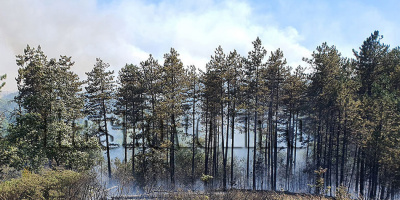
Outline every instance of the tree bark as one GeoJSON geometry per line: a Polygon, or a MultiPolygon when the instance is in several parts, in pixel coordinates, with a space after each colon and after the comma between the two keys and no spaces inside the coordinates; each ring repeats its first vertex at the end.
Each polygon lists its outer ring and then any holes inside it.
{"type": "Polygon", "coordinates": [[[108,172],[108,176],[110,180],[108,181],[111,181],[111,160],[110,156],[109,139],[109,135],[107,127],[106,107],[104,99],[103,98],[102,103],[103,117],[104,129],[106,140],[106,152],[107,156],[108,172]]]}
{"type": "Polygon", "coordinates": [[[172,126],[170,142],[171,142],[170,157],[170,176],[171,180],[172,188],[175,189],[175,140],[176,128],[175,115],[173,114],[172,113],[171,118],[172,126]]]}
{"type": "Polygon", "coordinates": [[[234,168],[234,161],[233,163],[234,157],[234,131],[235,115],[235,103],[234,101],[233,106],[232,118],[231,127],[231,138],[232,136],[231,145],[231,173],[230,171],[231,175],[231,189],[233,188],[234,180],[233,172],[234,168]]]}

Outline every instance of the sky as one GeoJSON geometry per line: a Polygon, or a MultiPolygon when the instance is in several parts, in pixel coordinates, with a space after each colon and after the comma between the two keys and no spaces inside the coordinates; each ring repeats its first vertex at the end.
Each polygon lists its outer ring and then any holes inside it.
{"type": "Polygon", "coordinates": [[[299,65],[309,67],[302,61],[302,57],[310,57],[313,50],[324,42],[336,46],[343,56],[353,57],[352,49],[358,50],[362,43],[373,31],[378,30],[384,37],[382,41],[392,47],[400,46],[400,18],[398,13],[400,5],[396,0],[360,0],[356,1],[346,0],[325,1],[321,0],[242,0],[227,0],[223,1],[205,0],[184,1],[172,0],[8,0],[1,0],[0,5],[0,74],[7,74],[6,86],[2,89],[3,93],[17,90],[15,78],[18,70],[15,56],[23,53],[27,45],[36,48],[39,44],[48,58],[57,58],[61,55],[71,56],[75,64],[71,69],[83,79],[87,79],[85,73],[91,71],[97,58],[101,58],[104,62],[109,63],[115,74],[127,63],[138,64],[148,58],[150,53],[162,64],[164,54],[169,52],[171,47],[177,49],[184,66],[194,65],[202,70],[220,44],[226,54],[235,49],[245,57],[252,48],[252,41],[259,37],[269,54],[278,48],[282,50],[289,65],[295,67],[299,65]]]}

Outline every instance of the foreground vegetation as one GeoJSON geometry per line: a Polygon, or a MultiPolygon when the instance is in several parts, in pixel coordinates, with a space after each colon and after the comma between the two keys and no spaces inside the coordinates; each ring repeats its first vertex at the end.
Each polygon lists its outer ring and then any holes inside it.
{"type": "MultiPolygon", "coordinates": [[[[90,199],[97,200],[111,198],[108,194],[108,190],[103,187],[98,181],[94,174],[80,173],[68,170],[59,171],[53,170],[45,170],[37,174],[23,169],[21,177],[7,180],[0,183],[0,200],[7,200],[30,199],[90,199]]],[[[321,196],[317,196],[308,194],[290,194],[282,192],[234,190],[226,191],[206,191],[198,192],[184,191],[179,189],[176,191],[148,191],[147,193],[134,195],[127,195],[117,194],[111,195],[112,199],[173,199],[191,199],[204,200],[213,199],[218,200],[253,199],[276,200],[289,200],[334,199],[321,196]]],[[[346,194],[336,198],[341,200],[350,199],[347,193],[346,194]]]]}
{"type": "Polygon", "coordinates": [[[55,170],[44,170],[37,174],[27,170],[23,170],[20,178],[15,178],[3,181],[0,184],[0,199],[3,200],[37,199],[92,199],[94,200],[106,198],[106,192],[102,186],[99,183],[96,177],[92,174],[80,173],[68,170],[57,171],[55,170]]]}
{"type": "MultiPolygon", "coordinates": [[[[227,55],[220,45],[207,64],[204,72],[193,66],[185,68],[176,50],[172,48],[164,57],[163,65],[150,55],[148,59],[137,64],[127,64],[120,69],[116,81],[113,71],[108,70],[109,64],[99,58],[83,82],[71,69],[74,63],[70,57],[48,58],[41,49],[27,46],[23,53],[17,56],[18,75],[17,80],[18,92],[14,100],[17,105],[10,115],[1,115],[0,160],[0,174],[4,177],[4,169],[12,168],[23,173],[20,179],[1,179],[1,189],[12,198],[13,191],[27,180],[34,179],[31,193],[18,193],[24,198],[67,198],[72,185],[85,182],[88,171],[100,168],[100,183],[111,187],[116,183],[120,192],[130,193],[122,189],[148,191],[160,187],[172,191],[181,188],[194,190],[239,189],[304,192],[340,197],[344,190],[356,197],[390,199],[398,197],[400,184],[400,47],[392,48],[381,42],[383,36],[376,30],[363,42],[358,51],[354,50],[355,59],[344,58],[334,46],[323,43],[304,61],[310,72],[301,66],[295,68],[288,66],[282,50],[278,49],[268,55],[259,38],[255,40],[247,56],[240,56],[235,49],[227,55]],[[123,160],[111,159],[111,149],[120,147],[111,133],[112,128],[122,135],[123,160]],[[234,154],[235,138],[239,136],[244,138],[245,157],[241,160],[234,154]],[[63,172],[50,171],[56,169],[71,170],[63,172]],[[106,154],[103,164],[102,151],[106,154]]],[[[250,192],[213,193],[217,195],[254,195],[250,192]]]]}
{"type": "MultiPolygon", "coordinates": [[[[147,199],[165,199],[178,200],[182,199],[203,200],[225,200],[248,199],[271,200],[313,200],[317,199],[324,200],[330,200],[336,199],[332,198],[322,196],[318,196],[307,194],[288,194],[281,192],[257,191],[248,191],[230,190],[225,192],[218,191],[202,192],[188,192],[182,191],[166,193],[153,193],[141,195],[129,196],[114,197],[115,200],[119,199],[121,200],[130,198],[147,199]]],[[[351,200],[348,198],[335,198],[339,200],[351,200]]]]}

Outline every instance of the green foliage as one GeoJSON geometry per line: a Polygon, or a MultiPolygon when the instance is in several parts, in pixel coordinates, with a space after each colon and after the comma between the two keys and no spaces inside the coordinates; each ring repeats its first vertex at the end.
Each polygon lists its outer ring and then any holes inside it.
{"type": "Polygon", "coordinates": [[[396,152],[397,147],[394,147],[391,140],[395,140],[400,136],[398,130],[399,108],[399,96],[395,86],[398,80],[394,80],[397,68],[400,64],[397,48],[391,50],[388,45],[381,43],[382,36],[376,31],[363,42],[359,52],[353,51],[356,58],[356,65],[355,70],[360,86],[358,92],[361,105],[361,110],[360,114],[361,122],[358,134],[364,156],[361,161],[365,162],[367,167],[360,172],[363,177],[369,170],[370,175],[369,180],[373,189],[369,191],[368,195],[364,194],[364,187],[360,188],[360,194],[368,197],[372,199],[378,195],[377,192],[378,178],[383,184],[390,183],[393,187],[393,182],[400,174],[395,172],[390,164],[392,160],[398,161],[394,153],[389,156],[390,152],[396,152]],[[388,168],[391,168],[390,175],[388,174],[388,168]]]}
{"type": "Polygon", "coordinates": [[[148,190],[152,188],[159,187],[157,186],[163,187],[163,182],[166,189],[172,187],[171,184],[168,184],[169,173],[169,166],[166,161],[168,160],[167,153],[171,145],[170,141],[165,141],[167,142],[161,144],[160,148],[150,148],[146,151],[144,153],[142,152],[136,156],[136,174],[135,178],[139,187],[148,190]],[[145,164],[146,168],[144,170],[143,167],[145,164]]]}
{"type": "Polygon", "coordinates": [[[170,172],[171,182],[174,188],[175,186],[175,152],[176,146],[179,146],[177,127],[179,118],[182,116],[184,110],[182,106],[184,102],[186,89],[187,89],[189,84],[187,80],[183,64],[179,57],[179,53],[175,49],[171,48],[170,52],[164,55],[164,64],[162,70],[161,83],[164,97],[161,102],[161,109],[170,120],[170,124],[171,130],[170,139],[171,143],[170,150],[170,172]]]}
{"type": "Polygon", "coordinates": [[[22,173],[22,177],[10,180],[0,183],[0,199],[8,200],[19,199],[105,199],[105,193],[101,186],[97,184],[97,181],[93,175],[66,170],[60,171],[46,170],[38,174],[25,170],[22,173]]]}
{"type": "MultiPolygon", "coordinates": [[[[85,112],[90,120],[100,123],[104,120],[104,115],[111,114],[111,101],[113,98],[115,86],[114,81],[113,71],[106,71],[109,67],[109,63],[104,63],[101,59],[97,58],[96,63],[93,68],[91,72],[86,73],[87,77],[87,83],[85,97],[86,97],[85,112]]],[[[105,123],[100,126],[105,127],[105,123]]],[[[102,130],[103,128],[99,129],[102,130]]]]}
{"type": "Polygon", "coordinates": [[[69,169],[82,170],[90,168],[95,165],[92,161],[96,162],[99,148],[97,144],[93,142],[93,137],[83,137],[80,132],[81,128],[77,124],[78,119],[82,118],[83,99],[80,93],[82,84],[77,75],[70,70],[74,63],[69,56],[60,56],[58,61],[52,57],[49,61],[39,46],[37,49],[27,46],[23,54],[17,56],[18,74],[17,80],[18,92],[15,99],[20,108],[14,111],[15,122],[9,125],[4,141],[1,141],[2,145],[7,147],[8,151],[4,152],[1,156],[7,161],[1,164],[7,164],[18,169],[26,168],[36,172],[47,163],[51,168],[55,164],[69,169]]]}
{"type": "Polygon", "coordinates": [[[175,115],[176,118],[183,114],[183,110],[182,105],[184,101],[184,95],[190,83],[188,83],[184,67],[182,62],[179,57],[179,53],[175,49],[171,48],[170,53],[165,54],[164,57],[165,61],[162,70],[163,71],[161,79],[162,79],[162,83],[161,83],[164,96],[162,103],[163,104],[162,111],[166,113],[170,116],[175,115]]]}
{"type": "Polygon", "coordinates": [[[210,182],[214,177],[210,175],[208,175],[202,174],[201,179],[200,177],[201,181],[202,181],[206,183],[210,182]]]}
{"type": "Polygon", "coordinates": [[[47,160],[46,150],[43,143],[44,132],[42,128],[43,120],[40,114],[36,113],[27,113],[17,118],[17,123],[10,125],[8,130],[9,134],[7,136],[7,146],[11,147],[9,151],[8,162],[10,166],[20,170],[26,168],[30,170],[37,171],[41,169],[44,164],[47,160]]]}
{"type": "MultiPolygon", "coordinates": [[[[176,170],[177,168],[176,174],[178,182],[184,185],[190,185],[192,180],[192,175],[191,168],[188,166],[191,166],[192,152],[182,148],[177,150],[176,155],[176,170]]],[[[200,151],[196,151],[195,154],[195,162],[196,162],[194,170],[194,177],[193,177],[195,181],[201,179],[204,163],[204,155],[205,154],[200,151]]]]}
{"type": "MultiPolygon", "coordinates": [[[[377,30],[363,42],[358,52],[354,50],[355,60],[343,58],[337,48],[324,43],[316,48],[309,59],[303,59],[313,70],[307,75],[305,67],[289,67],[281,49],[273,50],[265,63],[266,52],[259,37],[255,40],[247,58],[243,58],[234,51],[226,56],[221,46],[217,48],[201,75],[197,74],[194,65],[186,70],[176,50],[172,48],[164,57],[164,64],[160,65],[152,56],[138,65],[126,65],[119,72],[118,81],[119,87],[115,90],[113,71],[107,71],[109,65],[98,58],[92,71],[88,73],[86,93],[81,95],[82,83],[70,69],[74,64],[70,57],[62,56],[58,60],[47,58],[40,48],[27,47],[22,55],[17,55],[18,74],[17,81],[19,92],[15,99],[20,108],[14,112],[15,122],[9,125],[6,134],[1,133],[0,144],[0,161],[5,168],[26,169],[38,172],[45,166],[58,166],[79,171],[90,169],[101,158],[98,142],[107,150],[109,176],[111,177],[111,164],[109,152],[112,137],[108,132],[107,124],[115,113],[119,118],[115,127],[122,127],[125,152],[125,161],[115,160],[115,178],[128,187],[133,182],[143,188],[153,188],[164,182],[173,188],[176,181],[185,185],[193,184],[196,180],[211,181],[213,188],[222,185],[225,190],[227,183],[228,136],[244,130],[254,140],[253,169],[249,167],[251,158],[248,152],[246,182],[242,170],[234,174],[232,158],[232,182],[239,178],[248,189],[253,174],[253,189],[264,187],[275,190],[278,182],[277,174],[283,173],[286,179],[283,188],[291,189],[304,180],[311,181],[300,172],[296,152],[298,147],[306,149],[306,170],[309,176],[316,174],[314,188],[318,195],[328,192],[325,186],[330,185],[336,189],[337,199],[350,198],[341,184],[351,183],[348,189],[357,188],[355,192],[371,199],[389,197],[400,187],[400,123],[400,47],[392,49],[381,42],[383,38],[377,30]],[[191,151],[182,147],[182,139],[190,135],[189,128],[191,123],[192,127],[191,151]],[[83,116],[83,107],[87,118],[95,122],[83,128],[78,122],[83,116]],[[282,147],[279,143],[285,142],[286,154],[286,171],[277,169],[284,167],[284,154],[279,152],[282,147]],[[201,126],[195,131],[195,119],[200,117],[201,126]],[[133,151],[131,162],[126,158],[128,149],[133,151]],[[201,100],[201,113],[196,105],[201,100]]],[[[241,194],[230,193],[226,198],[252,197],[251,193],[241,194]]],[[[33,196],[40,198],[39,193],[31,192],[33,196]]],[[[53,179],[45,183],[51,185],[53,179]]]]}
{"type": "Polygon", "coordinates": [[[87,116],[89,120],[93,121],[98,128],[95,134],[98,137],[105,137],[105,144],[102,143],[99,138],[100,143],[106,150],[107,156],[108,176],[111,180],[111,169],[110,146],[114,145],[108,140],[112,140],[112,138],[108,131],[107,122],[111,120],[112,108],[112,102],[115,88],[114,81],[113,71],[106,71],[109,66],[109,63],[104,63],[101,59],[97,58],[96,63],[93,68],[91,72],[86,73],[87,77],[87,83],[85,97],[85,104],[84,109],[87,116]]]}
{"type": "Polygon", "coordinates": [[[304,59],[314,68],[314,72],[311,76],[311,84],[309,88],[312,97],[318,107],[316,108],[327,107],[333,107],[338,94],[339,80],[339,76],[341,64],[341,59],[340,54],[337,50],[335,46],[330,46],[326,43],[321,44],[323,45],[317,47],[316,51],[314,51],[312,55],[313,59],[304,59]]]}
{"type": "Polygon", "coordinates": [[[41,127],[41,116],[37,114],[33,114],[27,113],[18,118],[16,124],[11,124],[9,128],[9,133],[6,138],[8,140],[2,144],[7,147],[8,151],[5,152],[4,156],[10,166],[20,170],[26,168],[30,170],[37,171],[49,160],[47,154],[56,152],[57,154],[56,161],[69,169],[73,169],[81,171],[90,169],[92,167],[97,163],[100,158],[100,150],[96,138],[91,137],[87,140],[81,135],[75,136],[76,145],[72,145],[71,141],[65,140],[62,141],[62,146],[53,145],[49,145],[45,148],[43,148],[43,133],[41,127]],[[59,149],[54,149],[56,147],[59,149]]]}

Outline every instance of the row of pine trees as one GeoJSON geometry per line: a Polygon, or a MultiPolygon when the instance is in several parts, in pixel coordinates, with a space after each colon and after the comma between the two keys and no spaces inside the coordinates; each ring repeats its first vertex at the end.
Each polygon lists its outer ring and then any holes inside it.
{"type": "Polygon", "coordinates": [[[355,59],[344,58],[336,48],[325,43],[315,49],[310,58],[303,58],[306,67],[299,66],[295,68],[288,65],[280,48],[268,54],[258,37],[253,43],[253,49],[244,57],[235,50],[227,53],[219,45],[203,71],[193,66],[184,66],[177,51],[173,48],[164,55],[164,63],[160,64],[152,56],[138,65],[128,64],[121,68],[116,78],[106,62],[98,59],[84,82],[70,69],[74,64],[70,57],[62,56],[58,59],[48,59],[41,49],[27,46],[23,54],[17,56],[18,73],[17,82],[19,92],[15,99],[19,107],[14,112],[14,119],[1,139],[2,149],[9,149],[0,155],[3,163],[19,169],[26,168],[36,170],[43,166],[60,166],[70,169],[81,170],[93,168],[99,160],[99,147],[106,151],[107,174],[110,179],[114,178],[110,149],[117,147],[110,132],[113,127],[119,129],[123,136],[124,158],[123,162],[129,169],[130,174],[141,187],[151,184],[165,184],[175,188],[177,184],[194,185],[202,178],[207,188],[245,188],[259,190],[311,191],[312,185],[314,192],[335,195],[335,189],[344,188],[351,193],[371,199],[393,199],[400,186],[400,50],[381,43],[383,37],[376,31],[363,42],[358,51],[353,50],[355,59]],[[234,151],[236,134],[244,135],[247,157],[241,162],[235,159],[234,151]],[[313,184],[322,177],[324,181],[321,188],[313,184]]]}

